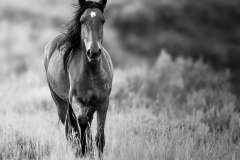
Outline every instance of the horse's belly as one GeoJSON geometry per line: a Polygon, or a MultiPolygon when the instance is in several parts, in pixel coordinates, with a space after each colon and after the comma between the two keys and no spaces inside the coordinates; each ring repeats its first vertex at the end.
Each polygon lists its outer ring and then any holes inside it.
{"type": "Polygon", "coordinates": [[[59,51],[55,51],[55,52],[52,56],[49,62],[48,69],[47,78],[50,85],[54,92],[61,98],[65,100],[67,100],[69,95],[69,81],[66,73],[64,70],[62,60],[63,62],[62,57],[58,52],[59,51]]]}

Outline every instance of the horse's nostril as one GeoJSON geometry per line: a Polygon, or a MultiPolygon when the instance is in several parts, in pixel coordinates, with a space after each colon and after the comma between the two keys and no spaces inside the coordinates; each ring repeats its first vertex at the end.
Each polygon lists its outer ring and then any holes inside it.
{"type": "Polygon", "coordinates": [[[87,54],[90,58],[92,55],[92,54],[90,50],[90,48],[87,52],[87,54]]]}
{"type": "Polygon", "coordinates": [[[96,49],[92,50],[90,48],[87,52],[87,56],[90,62],[91,61],[96,61],[100,59],[101,53],[101,49],[96,49]]]}

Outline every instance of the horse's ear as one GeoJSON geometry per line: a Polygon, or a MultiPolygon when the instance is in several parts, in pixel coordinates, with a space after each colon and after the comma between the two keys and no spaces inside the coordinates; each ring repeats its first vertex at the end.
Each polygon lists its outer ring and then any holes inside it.
{"type": "Polygon", "coordinates": [[[108,0],[100,0],[99,3],[103,5],[105,7],[106,7],[107,1],[108,0]]]}
{"type": "Polygon", "coordinates": [[[85,0],[78,0],[79,4],[85,3],[87,1],[85,0]]]}

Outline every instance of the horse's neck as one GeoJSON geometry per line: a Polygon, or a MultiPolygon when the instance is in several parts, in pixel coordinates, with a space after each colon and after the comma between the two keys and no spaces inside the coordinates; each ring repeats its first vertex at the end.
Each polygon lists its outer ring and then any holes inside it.
{"type": "Polygon", "coordinates": [[[84,60],[83,70],[84,74],[88,75],[91,74],[92,76],[96,76],[101,75],[102,72],[101,67],[101,62],[94,63],[94,64],[87,61],[89,60],[84,60]]]}
{"type": "Polygon", "coordinates": [[[86,53],[85,49],[84,51],[83,49],[81,52],[82,57],[81,55],[82,59],[81,57],[82,62],[80,63],[84,64],[82,66],[82,72],[83,76],[87,78],[90,77],[96,77],[101,78],[103,73],[102,66],[102,64],[101,59],[99,62],[95,63],[90,63],[87,58],[86,53]]]}

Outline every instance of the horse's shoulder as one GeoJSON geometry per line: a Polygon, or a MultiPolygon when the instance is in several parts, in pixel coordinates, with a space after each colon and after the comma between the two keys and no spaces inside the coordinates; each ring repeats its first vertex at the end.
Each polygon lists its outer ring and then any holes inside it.
{"type": "Polygon", "coordinates": [[[50,59],[52,55],[55,51],[57,48],[58,44],[62,39],[64,36],[63,34],[60,34],[56,36],[51,40],[49,42],[45,47],[44,56],[45,63],[47,63],[50,59]]]}
{"type": "Polygon", "coordinates": [[[109,54],[103,46],[102,48],[103,54],[107,61],[109,67],[111,71],[112,77],[113,75],[113,66],[111,58],[109,54]]]}

